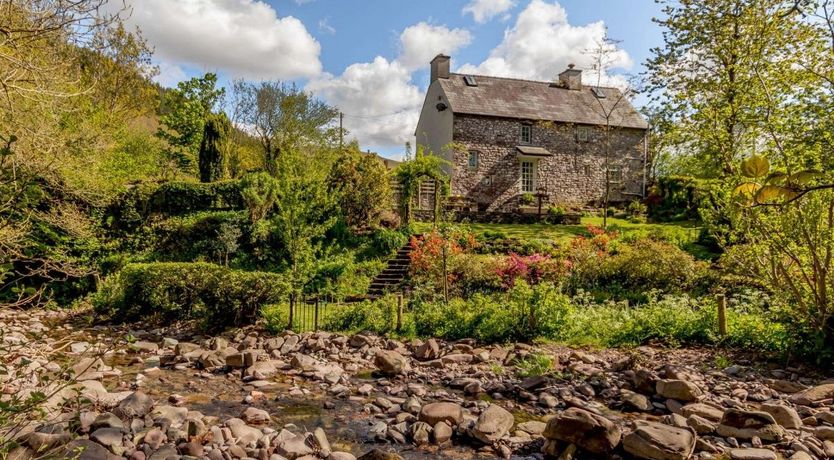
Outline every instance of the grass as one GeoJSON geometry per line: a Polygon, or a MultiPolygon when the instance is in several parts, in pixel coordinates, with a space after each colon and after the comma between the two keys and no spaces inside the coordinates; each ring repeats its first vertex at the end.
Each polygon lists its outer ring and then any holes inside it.
{"type": "MultiPolygon", "coordinates": [[[[579,235],[587,235],[587,225],[602,226],[602,217],[582,217],[580,225],[560,225],[540,223],[536,224],[500,224],[474,223],[466,225],[476,234],[482,234],[486,232],[500,232],[510,237],[528,240],[548,240],[558,243],[564,243],[579,235]]],[[[655,223],[634,223],[624,219],[616,218],[608,218],[609,227],[614,228],[624,233],[640,230],[667,232],[685,232],[693,241],[697,238],[700,228],[698,224],[694,222],[655,223]]],[[[427,222],[419,222],[414,225],[419,232],[428,232],[433,224],[427,222]]]]}

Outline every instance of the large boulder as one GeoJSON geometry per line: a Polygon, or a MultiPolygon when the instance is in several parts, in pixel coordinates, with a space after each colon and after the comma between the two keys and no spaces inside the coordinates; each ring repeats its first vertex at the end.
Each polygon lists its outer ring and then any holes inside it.
{"type": "Polygon", "coordinates": [[[393,350],[379,350],[375,357],[375,364],[379,369],[382,374],[389,376],[393,376],[401,374],[408,369],[408,363],[405,357],[393,350]]]}
{"type": "Polygon", "coordinates": [[[782,404],[762,404],[760,407],[761,410],[770,414],[778,424],[787,429],[800,429],[803,424],[801,419],[796,410],[789,406],[782,404]]]}
{"type": "Polygon", "coordinates": [[[621,431],[614,423],[604,417],[579,408],[572,407],[549,420],[543,435],[546,439],[561,441],[574,444],[590,453],[603,454],[611,451],[619,444],[621,437],[621,431]]]}
{"type": "Polygon", "coordinates": [[[656,393],[663,397],[683,401],[695,401],[702,395],[702,391],[692,382],[683,380],[666,379],[657,381],[656,386],[656,393]]]}
{"type": "Polygon", "coordinates": [[[485,444],[493,444],[507,434],[514,424],[514,416],[507,410],[497,405],[492,404],[484,411],[479,416],[471,432],[474,437],[485,444]]]}
{"type": "Polygon", "coordinates": [[[414,355],[417,359],[422,360],[431,360],[436,359],[440,357],[440,347],[435,339],[431,338],[415,349],[414,355]]]}
{"type": "Polygon", "coordinates": [[[808,406],[820,403],[824,401],[834,399],[834,383],[826,384],[816,386],[794,394],[789,397],[789,401],[795,404],[808,406]]]}
{"type": "Polygon", "coordinates": [[[452,426],[457,426],[463,419],[463,409],[459,404],[448,402],[437,402],[424,405],[420,411],[419,420],[433,426],[439,422],[445,422],[452,426]]]}
{"type": "Polygon", "coordinates": [[[64,453],[64,458],[70,458],[76,460],[122,460],[122,457],[114,455],[104,447],[91,440],[85,439],[77,439],[67,444],[64,453]]]}
{"type": "Polygon", "coordinates": [[[646,422],[640,421],[634,431],[624,437],[623,446],[626,451],[638,458],[652,460],[686,460],[693,452],[696,440],[695,433],[688,429],[679,428],[654,422],[646,422]]]}
{"type": "Polygon", "coordinates": [[[765,412],[753,411],[746,411],[738,409],[728,409],[724,414],[716,430],[719,435],[725,437],[733,437],[741,439],[751,439],[757,437],[766,441],[779,441],[783,438],[785,433],[783,428],[777,424],[773,416],[765,412]]]}

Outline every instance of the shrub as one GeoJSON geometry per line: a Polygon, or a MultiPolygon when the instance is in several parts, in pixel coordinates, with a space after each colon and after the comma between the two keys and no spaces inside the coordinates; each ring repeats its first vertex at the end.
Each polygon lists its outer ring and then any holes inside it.
{"type": "Polygon", "coordinates": [[[289,288],[284,277],[274,273],[231,270],[218,265],[206,263],[148,263],[144,264],[129,264],[116,274],[108,278],[92,300],[97,313],[125,321],[141,319],[152,323],[189,319],[202,319],[208,328],[213,329],[253,322],[260,307],[265,304],[276,303],[285,298],[289,288]]]}
{"type": "Polygon", "coordinates": [[[408,237],[401,231],[383,228],[379,228],[372,233],[370,241],[370,249],[376,254],[382,256],[389,256],[405,245],[408,241],[408,237]]]}
{"type": "Polygon", "coordinates": [[[553,371],[553,359],[546,355],[537,353],[533,353],[523,358],[516,364],[517,368],[517,375],[522,378],[538,376],[543,376],[553,371]]]}
{"type": "Polygon", "coordinates": [[[151,198],[150,208],[152,212],[157,212],[170,215],[179,215],[199,211],[215,209],[240,209],[244,206],[240,190],[240,182],[236,180],[228,180],[209,183],[177,182],[168,182],[163,184],[156,190],[151,198]]]}
{"type": "Polygon", "coordinates": [[[207,211],[180,217],[173,217],[161,222],[153,227],[155,260],[164,261],[180,261],[184,262],[199,261],[220,261],[230,248],[223,243],[224,229],[232,228],[237,229],[238,235],[237,241],[248,241],[249,223],[245,214],[241,211],[207,211]]]}
{"type": "Polygon", "coordinates": [[[534,195],[531,193],[525,193],[520,196],[520,201],[522,205],[530,205],[534,203],[535,199],[534,195]]]}
{"type": "MultiPolygon", "coordinates": [[[[395,296],[389,295],[377,300],[330,307],[334,309],[332,314],[325,318],[324,325],[325,329],[351,332],[368,331],[380,334],[392,333],[396,331],[397,300],[395,296]]],[[[407,332],[409,328],[405,328],[407,332]]]]}

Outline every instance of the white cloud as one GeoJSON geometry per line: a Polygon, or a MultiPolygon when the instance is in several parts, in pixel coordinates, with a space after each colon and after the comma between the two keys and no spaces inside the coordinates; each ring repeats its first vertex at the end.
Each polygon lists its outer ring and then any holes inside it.
{"type": "MultiPolygon", "coordinates": [[[[566,11],[557,3],[548,3],[542,0],[533,0],[519,15],[514,26],[506,31],[503,41],[492,50],[488,58],[478,65],[467,64],[460,67],[459,72],[543,80],[552,80],[571,63],[584,70],[583,79],[586,83],[596,83],[596,77],[591,50],[597,48],[606,35],[604,22],[595,22],[580,27],[569,24],[566,11]]],[[[612,68],[628,69],[634,64],[625,50],[614,46],[609,56],[612,68]]],[[[624,80],[621,76],[602,75],[602,83],[622,86],[624,80]]]]}
{"type": "Polygon", "coordinates": [[[507,11],[515,6],[515,0],[473,0],[463,7],[462,14],[471,14],[477,23],[484,23],[496,16],[507,11]]]}
{"type": "Polygon", "coordinates": [[[410,69],[415,69],[427,65],[431,59],[439,53],[452,54],[460,48],[470,43],[472,39],[471,33],[464,29],[450,29],[444,26],[434,26],[423,22],[407,27],[400,35],[401,52],[398,62],[410,69]]]}
{"type": "Polygon", "coordinates": [[[399,36],[401,54],[392,61],[378,55],[372,62],[351,64],[341,75],[325,74],[309,82],[305,88],[345,112],[344,125],[363,147],[386,148],[402,146],[412,138],[424,96],[423,92],[412,81],[412,75],[417,69],[427,67],[430,60],[440,52],[451,54],[471,41],[471,36],[467,30],[430,25],[422,21],[405,29],[399,36]]]}
{"type": "MultiPolygon", "coordinates": [[[[127,23],[139,27],[155,50],[155,55],[162,61],[182,63],[226,72],[235,77],[287,79],[314,76],[321,74],[320,45],[309,33],[301,21],[291,16],[280,17],[270,5],[259,0],[128,0],[133,9],[127,23]]],[[[115,8],[122,0],[110,0],[115,8]]]]}
{"type": "Polygon", "coordinates": [[[327,33],[333,35],[336,33],[336,29],[332,26],[329,24],[329,20],[328,18],[324,18],[318,21],[318,27],[321,32],[327,33]]]}
{"type": "Polygon", "coordinates": [[[404,145],[413,135],[423,98],[421,91],[410,82],[412,72],[397,61],[390,61],[378,55],[373,62],[352,64],[339,76],[327,74],[310,82],[306,89],[325,99],[329,103],[338,107],[345,113],[344,125],[350,132],[350,136],[358,139],[363,147],[368,146],[376,147],[404,145]]]}
{"type": "Polygon", "coordinates": [[[174,87],[178,83],[187,79],[186,71],[181,67],[175,64],[167,62],[161,62],[158,64],[159,70],[159,74],[153,79],[159,84],[166,87],[174,87]]]}

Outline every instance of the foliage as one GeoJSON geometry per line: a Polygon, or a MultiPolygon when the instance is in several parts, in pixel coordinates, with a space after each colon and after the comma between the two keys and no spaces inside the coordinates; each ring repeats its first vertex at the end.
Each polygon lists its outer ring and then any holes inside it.
{"type": "Polygon", "coordinates": [[[213,182],[222,179],[224,175],[224,160],[223,155],[224,149],[223,144],[228,141],[229,131],[231,128],[226,115],[222,113],[217,115],[213,114],[208,116],[204,126],[203,134],[199,149],[198,164],[199,173],[201,182],[213,182]]]}
{"type": "Polygon", "coordinates": [[[224,88],[217,89],[217,76],[213,73],[207,73],[201,77],[193,77],[186,81],[179,82],[176,88],[164,92],[161,109],[162,114],[159,119],[160,126],[156,134],[172,147],[171,156],[176,159],[178,166],[188,172],[197,159],[203,134],[205,122],[222,99],[225,92],[224,88]]]}
{"type": "Polygon", "coordinates": [[[250,221],[256,223],[265,218],[272,209],[276,201],[277,189],[276,180],[269,174],[265,172],[259,172],[246,175],[241,180],[241,194],[246,207],[248,209],[250,221]]]}
{"type": "Polygon", "coordinates": [[[180,215],[192,212],[214,209],[242,209],[242,199],[239,181],[228,180],[209,183],[183,182],[167,182],[158,187],[150,197],[149,210],[154,213],[160,213],[168,215],[180,215]]]}
{"type": "Polygon", "coordinates": [[[521,256],[511,252],[505,259],[502,265],[497,272],[498,276],[502,279],[505,286],[512,287],[519,278],[530,284],[537,284],[543,281],[548,281],[557,284],[566,276],[570,268],[571,264],[568,260],[560,260],[554,259],[547,255],[538,254],[534,254],[527,256],[521,256]]]}
{"type": "Polygon", "coordinates": [[[540,376],[546,375],[550,373],[554,370],[554,363],[552,358],[544,354],[538,353],[532,353],[523,358],[516,363],[517,371],[517,375],[522,378],[540,376]]]}
{"type": "Polygon", "coordinates": [[[153,253],[150,258],[159,261],[179,261],[183,262],[202,261],[210,261],[227,264],[229,256],[234,254],[242,240],[243,233],[242,229],[246,229],[248,234],[248,222],[243,213],[238,211],[204,211],[185,216],[169,218],[153,226],[153,238],[148,238],[152,244],[153,253]]]}
{"type": "Polygon", "coordinates": [[[437,156],[425,152],[419,147],[414,159],[404,161],[395,169],[394,173],[399,189],[398,193],[400,213],[403,225],[410,225],[412,218],[413,201],[417,195],[421,183],[425,180],[433,180],[439,186],[435,195],[435,220],[439,219],[440,196],[446,196],[449,192],[448,178],[443,169],[446,161],[437,156]]]}
{"type": "Polygon", "coordinates": [[[330,192],[337,194],[342,215],[348,226],[355,228],[378,225],[381,214],[391,206],[392,192],[388,171],[384,164],[375,156],[364,154],[352,148],[344,151],[339,160],[333,163],[328,179],[328,188],[330,192]]]}
{"type": "Polygon", "coordinates": [[[396,331],[396,318],[397,300],[395,296],[389,295],[373,301],[368,301],[338,306],[334,307],[335,311],[325,320],[325,328],[329,330],[347,331],[354,332],[368,331],[380,334],[388,334],[396,331]]]}
{"type": "Polygon", "coordinates": [[[338,113],[336,109],[315,98],[312,94],[304,91],[295,86],[275,81],[265,81],[255,83],[238,80],[233,83],[233,120],[237,129],[253,132],[260,144],[263,161],[262,165],[273,175],[276,175],[278,159],[284,151],[303,152],[314,152],[322,149],[336,146],[339,138],[338,130],[332,123],[338,113]]]}
{"type": "Polygon", "coordinates": [[[289,284],[285,276],[273,273],[232,270],[210,263],[150,263],[146,264],[129,264],[118,273],[107,278],[92,300],[97,313],[114,319],[126,321],[139,320],[155,323],[192,319],[202,320],[208,329],[253,323],[261,306],[282,301],[290,292],[289,284]]]}

